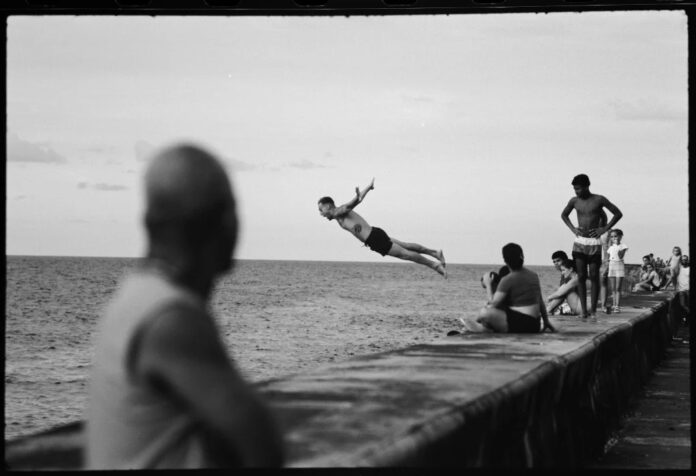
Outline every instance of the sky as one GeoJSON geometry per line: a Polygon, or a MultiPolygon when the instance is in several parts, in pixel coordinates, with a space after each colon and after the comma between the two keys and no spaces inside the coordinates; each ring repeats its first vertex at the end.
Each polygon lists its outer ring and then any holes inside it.
{"type": "Polygon", "coordinates": [[[448,263],[502,264],[501,247],[510,241],[522,245],[528,265],[548,265],[553,250],[571,251],[574,236],[559,218],[573,194],[571,179],[582,172],[590,176],[592,192],[606,196],[624,215],[618,225],[629,248],[625,261],[637,264],[644,253],[667,258],[675,245],[688,249],[687,17],[682,11],[488,14],[483,15],[158,17],[154,16],[11,16],[7,26],[6,252],[10,255],[46,255],[135,257],[144,254],[142,177],[150,156],[162,147],[186,141],[203,147],[223,160],[233,182],[241,225],[236,258],[398,262],[370,251],[350,234],[318,215],[317,199],[328,194],[340,205],[375,178],[375,187],[355,211],[396,238],[443,250],[448,263]]]}

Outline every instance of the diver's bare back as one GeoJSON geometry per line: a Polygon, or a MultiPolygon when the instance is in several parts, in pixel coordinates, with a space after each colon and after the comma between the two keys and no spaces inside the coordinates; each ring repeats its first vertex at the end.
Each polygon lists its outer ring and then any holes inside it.
{"type": "Polygon", "coordinates": [[[343,228],[351,233],[362,242],[365,242],[371,231],[372,227],[368,224],[364,218],[352,210],[349,210],[348,212],[340,216],[336,217],[338,224],[343,228]]]}

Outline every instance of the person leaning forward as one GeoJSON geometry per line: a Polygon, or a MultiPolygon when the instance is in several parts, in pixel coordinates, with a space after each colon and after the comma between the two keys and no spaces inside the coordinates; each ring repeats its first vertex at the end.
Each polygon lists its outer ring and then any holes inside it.
{"type": "Polygon", "coordinates": [[[277,467],[283,464],[282,438],[270,411],[255,391],[240,375],[227,353],[213,319],[207,308],[215,278],[231,269],[238,228],[234,197],[229,179],[218,160],[202,149],[189,145],[179,145],[163,150],[154,157],[145,175],[147,254],[139,266],[120,283],[99,324],[91,373],[86,428],[86,461],[88,469],[196,468],[251,466],[277,467]]]}

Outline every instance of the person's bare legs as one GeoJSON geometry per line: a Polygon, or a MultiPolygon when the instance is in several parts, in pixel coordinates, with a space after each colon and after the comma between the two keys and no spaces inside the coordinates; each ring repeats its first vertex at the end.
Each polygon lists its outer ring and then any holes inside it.
{"type": "Polygon", "coordinates": [[[459,319],[463,327],[466,332],[475,333],[480,333],[493,332],[493,330],[483,325],[474,319],[460,318],[459,319]]]}
{"type": "Polygon", "coordinates": [[[614,299],[614,305],[617,309],[620,308],[621,287],[623,279],[623,277],[615,277],[614,280],[615,280],[614,285],[614,294],[615,292],[614,299]]]}
{"type": "Polygon", "coordinates": [[[566,300],[573,314],[580,315],[582,312],[582,308],[580,304],[580,299],[576,291],[570,291],[566,296],[566,300]]]}
{"type": "Polygon", "coordinates": [[[430,260],[419,253],[410,250],[401,246],[400,242],[392,239],[393,244],[388,253],[389,255],[400,259],[407,260],[430,267],[447,279],[447,273],[444,264],[439,261],[434,261],[430,260]]]}
{"type": "Polygon", "coordinates": [[[589,272],[589,277],[591,284],[591,313],[592,315],[596,314],[598,298],[599,298],[600,277],[599,276],[599,264],[595,262],[588,264],[589,272]]]}
{"type": "Polygon", "coordinates": [[[495,332],[504,333],[508,332],[507,317],[506,312],[500,309],[493,307],[484,307],[480,312],[476,322],[483,326],[485,328],[495,332]]]}
{"type": "Polygon", "coordinates": [[[608,299],[609,285],[608,280],[609,280],[608,276],[604,270],[604,269],[600,268],[601,277],[600,278],[600,291],[599,304],[602,309],[606,312],[606,308],[608,307],[608,299]]]}
{"type": "Polygon", "coordinates": [[[586,282],[587,278],[587,265],[584,259],[578,256],[575,257],[576,265],[576,270],[578,277],[577,291],[580,299],[581,306],[582,312],[581,317],[587,317],[587,306],[586,302],[587,296],[586,282]]]}
{"type": "Polygon", "coordinates": [[[547,304],[547,312],[549,315],[553,313],[564,301],[565,300],[565,296],[563,297],[549,300],[547,304]]]}
{"type": "Polygon", "coordinates": [[[438,250],[430,249],[424,246],[417,243],[404,242],[393,238],[391,238],[392,242],[397,244],[403,248],[407,250],[415,252],[421,254],[425,254],[431,256],[441,262],[443,266],[446,266],[444,255],[442,250],[438,250]]]}
{"type": "Polygon", "coordinates": [[[676,294],[679,300],[680,305],[686,316],[690,317],[690,316],[689,290],[685,291],[680,291],[676,294]]]}

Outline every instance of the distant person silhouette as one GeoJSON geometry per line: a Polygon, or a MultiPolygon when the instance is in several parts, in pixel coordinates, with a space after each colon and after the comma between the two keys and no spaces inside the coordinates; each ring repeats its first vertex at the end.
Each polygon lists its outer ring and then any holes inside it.
{"type": "Polygon", "coordinates": [[[355,190],[356,196],[348,202],[337,207],[331,197],[327,196],[318,199],[318,208],[320,215],[330,220],[334,220],[344,229],[352,234],[372,250],[384,256],[389,255],[404,260],[408,260],[429,267],[447,279],[446,264],[442,250],[429,249],[417,243],[403,242],[387,235],[385,231],[380,228],[369,225],[365,219],[353,210],[357,205],[361,203],[369,191],[374,189],[374,178],[371,183],[361,191],[357,186],[355,190]],[[427,259],[424,254],[433,257],[438,261],[427,259]]]}
{"type": "Polygon", "coordinates": [[[191,145],[178,145],[163,150],[154,157],[145,175],[145,225],[148,241],[147,255],[135,270],[123,279],[100,320],[91,373],[86,432],[86,461],[88,469],[198,468],[248,466],[279,466],[283,464],[282,439],[269,410],[252,387],[245,382],[228,355],[207,306],[215,278],[231,269],[238,230],[235,202],[230,182],[221,164],[206,151],[191,145]]]}

